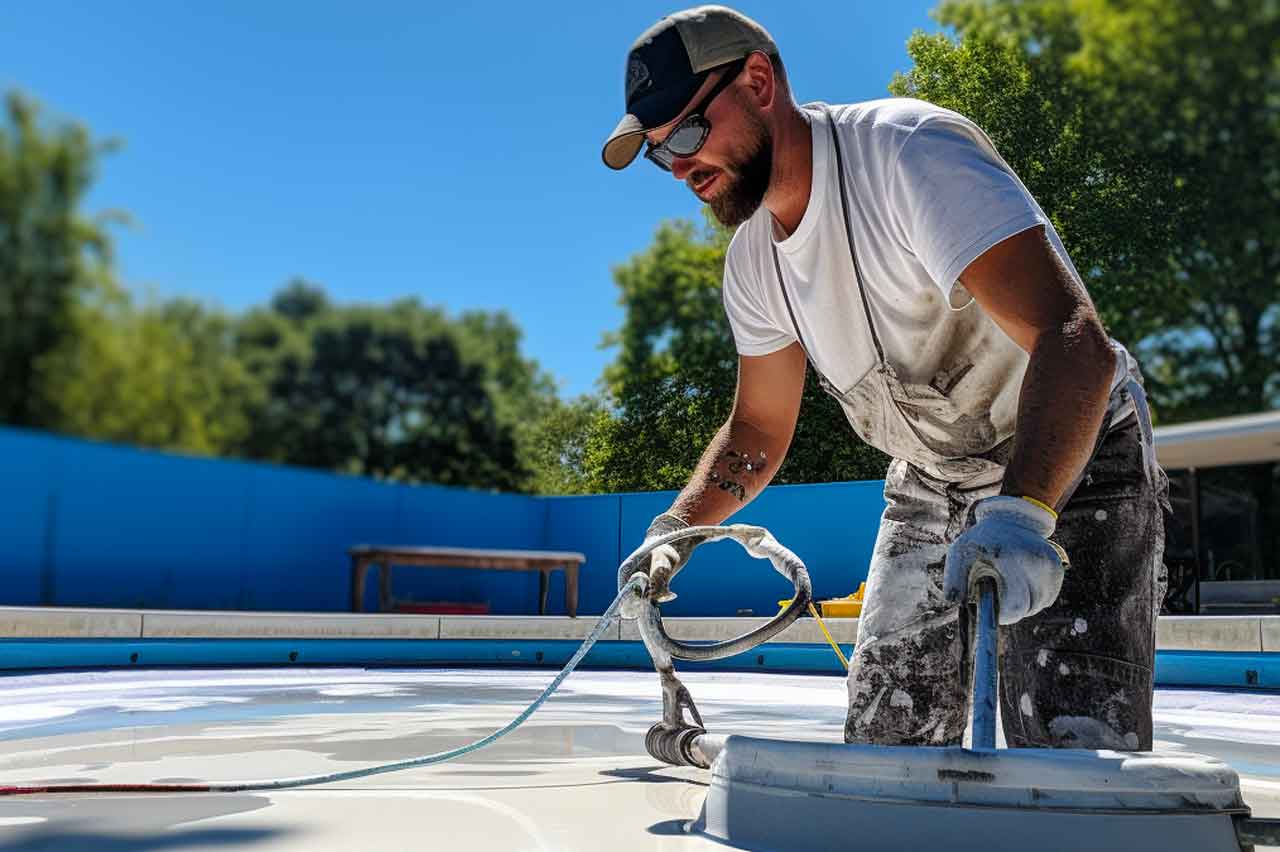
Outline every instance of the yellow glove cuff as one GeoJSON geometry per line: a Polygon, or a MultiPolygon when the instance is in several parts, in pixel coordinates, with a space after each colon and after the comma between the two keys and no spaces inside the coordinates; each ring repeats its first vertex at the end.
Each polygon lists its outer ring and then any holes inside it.
{"type": "Polygon", "coordinates": [[[1023,495],[1020,498],[1048,512],[1052,516],[1055,521],[1058,519],[1058,513],[1050,506],[1034,498],[1023,495]]]}

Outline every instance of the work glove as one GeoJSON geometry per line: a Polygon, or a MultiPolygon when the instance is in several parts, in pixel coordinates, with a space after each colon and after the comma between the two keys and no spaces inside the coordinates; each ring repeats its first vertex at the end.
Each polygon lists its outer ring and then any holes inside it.
{"type": "Polygon", "coordinates": [[[966,603],[970,597],[970,591],[981,578],[990,577],[996,581],[999,595],[999,622],[1003,625],[1013,624],[1050,606],[1058,597],[1068,561],[1065,551],[1057,544],[1048,540],[1056,526],[1056,515],[1044,505],[1016,496],[996,496],[981,500],[975,506],[975,523],[951,545],[946,558],[943,585],[944,595],[949,602],[966,603]]]}
{"type": "MultiPolygon", "coordinates": [[[[655,578],[657,588],[651,588],[651,593],[655,601],[661,603],[674,599],[676,595],[667,588],[667,583],[683,567],[695,545],[692,540],[662,545],[648,553],[644,552],[656,538],[675,531],[687,528],[689,524],[672,514],[664,513],[654,518],[647,530],[642,544],[623,561],[623,576],[628,577],[638,572],[651,576],[651,567],[656,561],[670,566],[660,578],[655,578]]],[[[634,618],[638,615],[635,606],[628,606],[625,601],[621,614],[626,618],[634,618]]]]}

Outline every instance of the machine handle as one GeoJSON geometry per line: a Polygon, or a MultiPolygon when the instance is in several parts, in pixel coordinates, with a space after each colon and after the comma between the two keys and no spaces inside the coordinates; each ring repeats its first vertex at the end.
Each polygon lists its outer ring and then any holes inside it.
{"type": "Polygon", "coordinates": [[[964,661],[967,670],[972,670],[972,701],[971,749],[994,749],[996,745],[996,703],[998,699],[998,595],[995,579],[985,576],[975,584],[977,602],[969,602],[964,605],[977,610],[969,618],[972,632],[967,643],[972,659],[964,661]]]}

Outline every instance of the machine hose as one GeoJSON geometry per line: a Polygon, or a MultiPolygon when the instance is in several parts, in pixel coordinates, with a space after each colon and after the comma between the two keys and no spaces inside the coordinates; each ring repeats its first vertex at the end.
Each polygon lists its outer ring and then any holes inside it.
{"type": "Polygon", "coordinates": [[[478,740],[460,747],[415,758],[349,771],[284,779],[196,784],[124,784],[120,783],[62,784],[22,786],[0,786],[0,796],[65,793],[164,793],[187,792],[197,793],[222,792],[228,793],[290,789],[351,780],[449,761],[487,746],[519,727],[553,694],[618,616],[622,603],[627,595],[642,595],[649,582],[641,575],[625,583],[618,595],[600,618],[590,634],[561,671],[533,703],[506,726],[478,740]]]}

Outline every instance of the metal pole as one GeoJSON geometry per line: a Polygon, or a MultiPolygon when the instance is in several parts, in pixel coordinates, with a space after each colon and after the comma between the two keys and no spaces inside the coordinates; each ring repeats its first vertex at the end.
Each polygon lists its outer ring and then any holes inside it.
{"type": "Polygon", "coordinates": [[[996,745],[996,704],[998,693],[998,605],[995,581],[986,577],[977,583],[978,595],[974,642],[971,749],[994,749],[996,745]]]}
{"type": "Polygon", "coordinates": [[[1202,570],[1201,565],[1200,496],[1199,480],[1196,467],[1188,468],[1188,488],[1191,506],[1191,531],[1194,569],[1195,575],[1195,605],[1194,614],[1200,614],[1201,605],[1200,586],[1202,570]]]}

